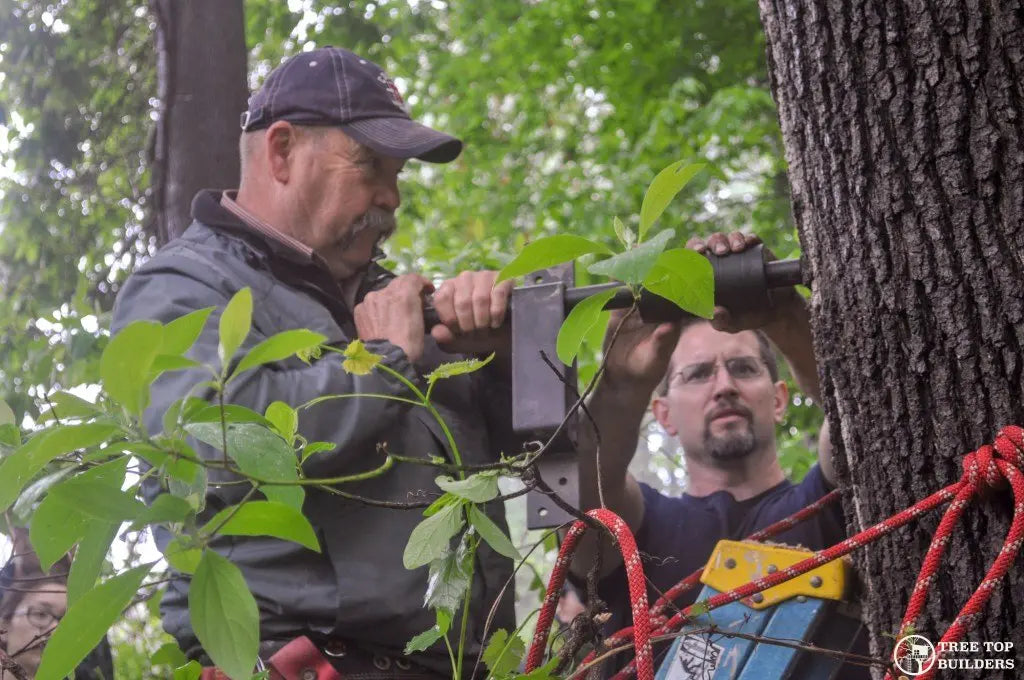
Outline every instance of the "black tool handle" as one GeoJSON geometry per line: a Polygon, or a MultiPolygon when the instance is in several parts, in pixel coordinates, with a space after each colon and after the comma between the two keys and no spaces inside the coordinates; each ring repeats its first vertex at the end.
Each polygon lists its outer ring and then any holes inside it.
{"type": "MultiPolygon", "coordinates": [[[[801,263],[799,259],[766,261],[764,247],[759,244],[742,252],[723,256],[707,255],[713,267],[715,283],[715,304],[728,308],[732,313],[737,314],[768,308],[771,304],[769,292],[773,289],[786,287],[802,283],[801,263]]],[[[606,306],[607,309],[625,308],[633,305],[633,298],[629,289],[619,284],[609,283],[570,289],[566,291],[566,305],[567,311],[584,299],[596,293],[617,289],[616,293],[606,306]]],[[[673,303],[661,297],[645,291],[641,295],[640,312],[643,319],[650,322],[675,321],[688,314],[673,303]]]]}

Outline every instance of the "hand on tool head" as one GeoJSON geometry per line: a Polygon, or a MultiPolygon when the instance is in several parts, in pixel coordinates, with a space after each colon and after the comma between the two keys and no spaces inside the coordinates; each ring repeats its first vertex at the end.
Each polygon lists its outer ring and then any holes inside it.
{"type": "Polygon", "coordinates": [[[433,290],[433,285],[429,280],[418,274],[405,274],[392,279],[385,288],[369,292],[361,302],[355,306],[353,313],[358,337],[363,340],[386,340],[403,349],[410,361],[414,362],[422,357],[424,344],[423,296],[433,290]]]}
{"type": "MultiPolygon", "coordinates": [[[[762,328],[780,320],[797,308],[802,308],[804,304],[803,300],[794,288],[783,288],[769,291],[772,307],[738,315],[731,313],[726,307],[715,306],[712,325],[716,330],[733,333],[744,330],[762,328]]],[[[757,235],[735,232],[715,233],[706,238],[694,237],[687,242],[687,247],[703,254],[712,254],[720,257],[742,252],[762,242],[757,235]]],[[[769,261],[777,259],[769,249],[765,248],[765,259],[769,261]]]]}
{"type": "Polygon", "coordinates": [[[637,312],[627,315],[627,310],[612,310],[604,345],[605,359],[605,380],[615,389],[628,390],[641,395],[646,399],[657,386],[667,371],[669,360],[679,338],[681,323],[644,323],[637,312]]]}
{"type": "Polygon", "coordinates": [[[445,352],[472,354],[489,354],[493,351],[499,357],[507,357],[510,352],[510,327],[505,323],[513,281],[507,280],[495,285],[497,271],[466,271],[451,279],[442,282],[433,297],[434,306],[441,323],[431,328],[430,333],[445,352]]]}

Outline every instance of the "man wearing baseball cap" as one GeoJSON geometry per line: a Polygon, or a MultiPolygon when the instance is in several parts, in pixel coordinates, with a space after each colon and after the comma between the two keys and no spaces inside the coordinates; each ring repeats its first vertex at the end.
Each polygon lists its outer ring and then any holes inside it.
{"type": "MultiPolygon", "coordinates": [[[[241,182],[237,192],[202,191],[194,198],[192,225],[129,278],[116,301],[114,331],[139,318],[165,322],[210,305],[220,310],[237,291],[248,286],[254,295],[253,329],[235,360],[265,338],[287,329],[308,328],[328,336],[327,342],[342,348],[358,338],[391,369],[415,382],[454,354],[499,354],[485,370],[436,383],[431,400],[452,431],[465,465],[495,461],[501,450],[512,452],[506,338],[502,328],[511,284],[494,285],[495,272],[465,272],[437,287],[417,273],[394,276],[377,264],[380,242],[393,232],[400,199],[397,175],[409,158],[442,164],[456,159],[463,145],[457,138],[412,121],[393,81],[376,65],[344,49],[326,47],[299,54],[272,71],[241,117],[241,182]],[[431,293],[441,324],[424,327],[424,297],[431,293]]],[[[428,569],[405,570],[402,551],[422,512],[379,507],[306,486],[304,512],[318,533],[322,552],[268,537],[221,537],[210,545],[240,567],[260,606],[261,659],[281,677],[328,677],[393,678],[451,678],[451,665],[443,642],[420,654],[402,655],[406,641],[435,625],[434,612],[423,608],[428,569]]],[[[349,475],[380,466],[379,444],[406,456],[452,458],[443,431],[425,410],[391,398],[332,399],[300,413],[299,432],[307,441],[330,441],[335,447],[307,458],[302,469],[309,478],[349,475]]],[[[368,394],[407,398],[406,387],[380,370],[361,376],[344,372],[337,357],[328,356],[308,364],[292,359],[260,367],[231,382],[225,400],[263,413],[274,400],[298,405],[323,395],[368,394]]],[[[511,573],[511,563],[482,542],[475,559],[466,632],[466,659],[475,659],[490,632],[513,625],[512,601],[498,596],[511,573]],[[495,614],[487,632],[484,624],[493,605],[495,614]]],[[[394,504],[437,495],[435,467],[400,464],[381,476],[343,487],[347,494],[394,504]]],[[[188,579],[172,580],[161,606],[164,625],[190,657],[207,661],[188,618],[188,579]]],[[[151,433],[161,432],[165,410],[208,378],[200,369],[165,373],[155,384],[146,423],[151,433]]],[[[215,485],[235,478],[212,470],[204,520],[225,506],[242,501],[244,485],[215,485]]],[[[217,322],[211,319],[189,355],[201,363],[217,364],[217,322]]],[[[494,521],[505,527],[500,501],[483,507],[494,521]]],[[[218,461],[222,453],[195,440],[198,454],[218,461]]],[[[146,492],[153,498],[161,489],[152,478],[146,492]]],[[[170,537],[157,531],[157,544],[164,549],[170,537]]]]}

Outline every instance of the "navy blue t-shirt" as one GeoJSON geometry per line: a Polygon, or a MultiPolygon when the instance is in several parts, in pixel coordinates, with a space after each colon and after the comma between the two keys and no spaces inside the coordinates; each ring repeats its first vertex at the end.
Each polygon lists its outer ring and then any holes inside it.
{"type": "MultiPolygon", "coordinates": [[[[645,508],[642,525],[635,535],[648,581],[648,596],[651,606],[662,593],[705,564],[720,539],[739,540],[788,516],[819,499],[831,490],[818,465],[814,465],[799,484],[787,480],[750,499],[738,502],[729,491],[719,491],[704,497],[685,495],[677,498],[665,496],[647,485],[641,484],[645,508]]],[[[817,514],[773,538],[775,542],[817,550],[829,547],[847,538],[840,504],[834,503],[817,514]]],[[[621,566],[602,580],[597,591],[613,613],[605,632],[613,632],[632,623],[625,570],[621,566]]],[[[693,602],[702,587],[699,583],[695,588],[681,596],[676,602],[680,609],[693,602]]]]}

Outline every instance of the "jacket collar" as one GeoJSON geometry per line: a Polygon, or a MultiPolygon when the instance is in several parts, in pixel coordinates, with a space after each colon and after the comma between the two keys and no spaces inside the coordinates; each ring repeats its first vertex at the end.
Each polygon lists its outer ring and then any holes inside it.
{"type": "MultiPolygon", "coordinates": [[[[260,230],[253,228],[237,215],[221,205],[220,200],[224,192],[213,190],[200,190],[193,199],[191,213],[194,219],[212,228],[238,235],[262,250],[275,259],[283,260],[289,263],[306,267],[317,267],[318,273],[330,276],[325,263],[315,254],[311,255],[296,249],[280,239],[276,239],[260,230]]],[[[365,272],[360,290],[359,300],[367,290],[374,290],[383,286],[394,277],[394,273],[378,264],[377,260],[382,259],[385,253],[377,247],[374,251],[374,259],[369,264],[365,272]]]]}

